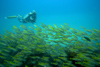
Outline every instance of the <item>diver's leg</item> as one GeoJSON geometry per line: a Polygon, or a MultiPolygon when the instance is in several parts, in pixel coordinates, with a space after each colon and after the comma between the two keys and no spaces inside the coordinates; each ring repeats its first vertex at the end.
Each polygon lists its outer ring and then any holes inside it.
{"type": "Polygon", "coordinates": [[[18,15],[17,18],[19,22],[23,22],[23,20],[22,16],[18,15]]]}
{"type": "Polygon", "coordinates": [[[5,17],[5,19],[10,19],[17,18],[17,16],[9,16],[5,17]]]}

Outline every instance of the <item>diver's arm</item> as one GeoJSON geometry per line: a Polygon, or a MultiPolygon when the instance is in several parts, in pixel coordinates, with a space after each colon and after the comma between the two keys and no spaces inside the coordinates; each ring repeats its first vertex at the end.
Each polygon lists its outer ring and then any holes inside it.
{"type": "Polygon", "coordinates": [[[30,19],[31,20],[35,19],[31,16],[30,19]]]}

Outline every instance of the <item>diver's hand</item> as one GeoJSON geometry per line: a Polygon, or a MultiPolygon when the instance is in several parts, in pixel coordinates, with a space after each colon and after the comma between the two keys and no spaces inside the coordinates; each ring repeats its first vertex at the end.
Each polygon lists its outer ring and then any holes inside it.
{"type": "Polygon", "coordinates": [[[30,20],[33,20],[35,18],[30,17],[30,20]]]}

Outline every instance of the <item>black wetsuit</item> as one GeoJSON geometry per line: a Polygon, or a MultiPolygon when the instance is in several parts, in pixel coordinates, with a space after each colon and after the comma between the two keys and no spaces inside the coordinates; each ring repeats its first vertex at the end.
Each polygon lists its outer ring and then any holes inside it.
{"type": "Polygon", "coordinates": [[[36,13],[29,13],[31,14],[27,14],[24,18],[20,17],[18,17],[19,22],[26,23],[31,22],[32,23],[36,22],[36,13]]]}

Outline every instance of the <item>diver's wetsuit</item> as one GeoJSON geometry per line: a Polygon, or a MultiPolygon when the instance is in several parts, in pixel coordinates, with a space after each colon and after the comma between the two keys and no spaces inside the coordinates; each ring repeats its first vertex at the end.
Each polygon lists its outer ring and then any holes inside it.
{"type": "Polygon", "coordinates": [[[33,10],[34,11],[29,13],[23,17],[19,15],[18,16],[14,15],[16,16],[10,16],[4,18],[6,19],[10,19],[17,18],[19,22],[26,23],[30,22],[31,23],[37,22],[36,21],[36,12],[33,10]]]}
{"type": "Polygon", "coordinates": [[[19,22],[26,23],[30,22],[33,23],[36,21],[36,13],[34,12],[35,13],[30,13],[25,16],[24,18],[20,16],[18,16],[18,18],[19,22]]]}

